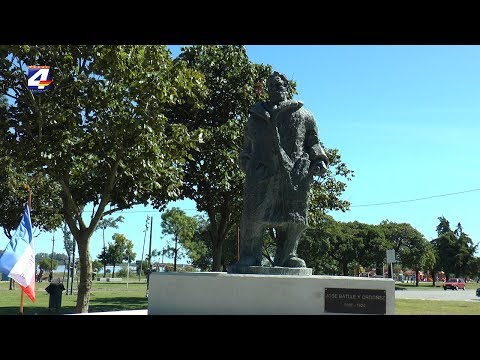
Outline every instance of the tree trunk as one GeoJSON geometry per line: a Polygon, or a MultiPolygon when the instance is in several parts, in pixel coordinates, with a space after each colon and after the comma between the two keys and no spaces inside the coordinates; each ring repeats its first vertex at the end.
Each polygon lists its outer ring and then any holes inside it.
{"type": "Polygon", "coordinates": [[[79,258],[80,268],[80,281],[78,285],[78,290],[76,308],[76,313],[88,313],[89,304],[90,296],[90,291],[92,287],[92,263],[89,250],[89,236],[83,232],[79,234],[79,239],[76,239],[78,247],[79,258]]]}
{"type": "Polygon", "coordinates": [[[218,240],[213,243],[213,252],[212,271],[217,272],[223,271],[222,266],[222,260],[223,246],[224,238],[222,239],[217,238],[216,240],[218,240]]]}
{"type": "Polygon", "coordinates": [[[222,271],[222,258],[223,242],[225,239],[220,238],[219,233],[215,231],[211,234],[212,236],[212,271],[222,271]]]}
{"type": "Polygon", "coordinates": [[[419,284],[419,270],[417,269],[415,270],[416,280],[416,285],[418,288],[419,284]]]}
{"type": "Polygon", "coordinates": [[[343,262],[342,264],[342,268],[343,274],[344,276],[348,276],[348,262],[343,262]]]}

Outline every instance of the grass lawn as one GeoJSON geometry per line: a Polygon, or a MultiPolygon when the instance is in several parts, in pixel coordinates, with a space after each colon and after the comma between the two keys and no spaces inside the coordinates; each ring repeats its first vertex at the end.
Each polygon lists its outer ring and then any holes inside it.
{"type": "MultiPolygon", "coordinates": [[[[146,297],[146,282],[129,282],[128,287],[126,281],[119,283],[99,282],[94,280],[91,293],[89,307],[89,312],[98,312],[124,310],[134,310],[147,309],[148,305],[148,300],[146,297]]],[[[9,281],[0,281],[0,315],[14,315],[19,314],[20,310],[21,289],[17,284],[14,290],[9,290],[9,281]]],[[[45,289],[50,284],[47,282],[36,283],[36,300],[34,303],[24,294],[24,306],[23,311],[24,315],[30,315],[39,314],[43,315],[56,313],[48,309],[50,296],[45,289]]],[[[75,313],[76,299],[76,284],[74,281],[73,294],[70,296],[70,288],[68,296],[63,290],[61,301],[61,307],[58,314],[62,314],[75,313]]]]}

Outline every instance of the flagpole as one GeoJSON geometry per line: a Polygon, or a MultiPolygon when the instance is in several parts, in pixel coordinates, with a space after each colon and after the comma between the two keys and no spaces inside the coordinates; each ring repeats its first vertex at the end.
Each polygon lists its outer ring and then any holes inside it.
{"type": "MultiPolygon", "coordinates": [[[[24,299],[24,292],[22,288],[21,291],[20,308],[20,314],[23,315],[24,299]]],[[[30,211],[31,209],[31,190],[29,186],[28,188],[28,205],[30,211]]]]}

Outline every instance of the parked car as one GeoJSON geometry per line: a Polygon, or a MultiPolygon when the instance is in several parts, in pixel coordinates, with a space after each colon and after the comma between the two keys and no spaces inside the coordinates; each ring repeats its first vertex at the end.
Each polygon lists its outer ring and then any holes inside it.
{"type": "Polygon", "coordinates": [[[477,288],[476,292],[476,296],[479,297],[480,297],[480,288],[477,288]]]}
{"type": "Polygon", "coordinates": [[[465,282],[464,279],[460,278],[450,278],[450,279],[446,281],[443,285],[444,290],[450,289],[455,290],[461,289],[465,290],[466,288],[465,282]]]}

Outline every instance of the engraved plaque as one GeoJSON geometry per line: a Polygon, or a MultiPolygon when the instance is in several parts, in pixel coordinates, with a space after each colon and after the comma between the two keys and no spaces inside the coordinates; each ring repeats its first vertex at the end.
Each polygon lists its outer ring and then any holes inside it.
{"type": "Polygon", "coordinates": [[[327,313],[341,313],[364,314],[386,314],[386,290],[370,289],[333,288],[325,288],[325,307],[324,311],[327,313]]]}

